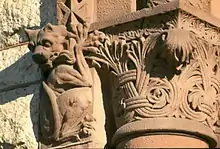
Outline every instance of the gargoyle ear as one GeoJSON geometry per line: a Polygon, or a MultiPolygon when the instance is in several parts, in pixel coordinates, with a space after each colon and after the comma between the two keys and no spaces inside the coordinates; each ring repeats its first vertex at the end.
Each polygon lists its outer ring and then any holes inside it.
{"type": "Polygon", "coordinates": [[[29,41],[36,41],[38,34],[40,30],[41,29],[34,30],[28,29],[24,29],[25,32],[27,36],[29,41]]]}
{"type": "Polygon", "coordinates": [[[40,29],[35,30],[25,29],[24,30],[28,38],[29,42],[28,47],[31,52],[35,52],[34,51],[36,45],[36,43],[38,36],[38,32],[39,34],[40,29]]]}

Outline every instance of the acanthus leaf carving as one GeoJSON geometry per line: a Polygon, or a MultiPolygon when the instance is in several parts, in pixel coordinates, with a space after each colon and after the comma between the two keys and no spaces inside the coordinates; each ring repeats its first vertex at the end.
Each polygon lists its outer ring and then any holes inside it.
{"type": "Polygon", "coordinates": [[[188,0],[184,0],[184,5],[189,6],[191,6],[195,8],[209,13],[210,11],[211,0],[196,0],[192,1],[188,0]]]}
{"type": "Polygon", "coordinates": [[[34,53],[33,58],[40,66],[45,77],[43,85],[45,94],[41,98],[45,100],[52,109],[46,109],[42,104],[42,110],[46,115],[41,114],[43,121],[41,125],[46,139],[51,138],[58,142],[74,138],[76,143],[81,141],[81,140],[90,136],[93,129],[92,124],[95,120],[91,114],[92,101],[90,89],[92,82],[88,64],[86,60],[92,60],[93,63],[100,67],[104,64],[108,66],[110,71],[116,76],[117,80],[115,86],[114,94],[112,99],[116,122],[117,127],[133,121],[148,118],[169,117],[190,119],[205,124],[214,131],[219,124],[219,117],[218,113],[219,107],[220,83],[218,79],[219,75],[219,69],[218,46],[214,47],[206,41],[193,32],[182,29],[158,30],[143,30],[139,32],[130,32],[119,35],[108,35],[99,31],[95,31],[88,35],[88,25],[84,23],[71,26],[71,32],[68,32],[64,26],[54,26],[49,24],[42,29],[33,34],[29,34],[32,52],[34,53]],[[48,112],[50,114],[49,119],[49,125],[47,116],[48,112]]]}
{"type": "Polygon", "coordinates": [[[103,36],[101,41],[97,36],[95,41],[93,41],[92,48],[96,47],[97,52],[86,57],[98,63],[106,63],[114,73],[118,79],[118,84],[116,88],[122,93],[120,96],[114,95],[113,103],[114,102],[119,105],[119,110],[116,114],[116,118],[121,120],[118,125],[119,127],[125,123],[139,119],[155,117],[179,117],[194,120],[204,124],[215,130],[215,125],[218,120],[219,85],[220,81],[216,78],[219,74],[218,68],[219,66],[217,56],[213,56],[217,52],[206,41],[198,37],[195,33],[181,29],[172,29],[170,30],[146,32],[140,36],[134,33],[128,34],[128,38],[121,36],[118,37],[117,41],[107,35],[100,33],[103,36]]]}

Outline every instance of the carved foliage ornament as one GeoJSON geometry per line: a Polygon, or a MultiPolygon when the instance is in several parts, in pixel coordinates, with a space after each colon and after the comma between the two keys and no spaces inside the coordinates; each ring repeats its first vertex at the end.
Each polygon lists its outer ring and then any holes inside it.
{"type": "Polygon", "coordinates": [[[218,120],[218,112],[220,92],[219,71],[219,56],[218,46],[209,45],[206,41],[198,37],[192,32],[180,29],[171,29],[173,30],[150,32],[146,32],[138,37],[138,33],[120,35],[118,40],[113,40],[112,36],[107,36],[100,32],[93,33],[92,36],[94,40],[89,48],[93,48],[96,47],[96,53],[92,53],[86,57],[93,60],[97,64],[106,63],[118,79],[113,100],[113,104],[115,104],[115,117],[120,121],[117,121],[118,128],[125,123],[144,118],[171,117],[184,118],[194,120],[204,124],[210,127],[214,130],[218,120]],[[133,38],[130,37],[134,34],[133,38]]]}
{"type": "Polygon", "coordinates": [[[212,0],[196,0],[192,1],[188,0],[184,0],[184,4],[187,6],[191,6],[201,10],[209,13],[210,11],[210,9],[211,5],[210,7],[211,1],[212,0]]]}
{"type": "Polygon", "coordinates": [[[32,50],[34,61],[39,64],[45,77],[41,99],[41,131],[45,139],[60,142],[75,138],[76,142],[81,140],[87,137],[93,129],[92,124],[95,121],[91,114],[92,101],[93,101],[90,90],[92,82],[88,64],[85,59],[89,59],[99,66],[106,64],[118,80],[116,84],[112,101],[118,128],[125,123],[146,118],[169,117],[184,118],[194,120],[204,124],[214,130],[215,126],[219,124],[218,112],[220,92],[219,71],[219,55],[218,46],[210,45],[204,40],[198,37],[195,33],[181,29],[175,29],[160,31],[144,31],[139,34],[133,32],[118,36],[117,41],[113,36],[105,34],[96,30],[87,37],[88,25],[84,24],[80,24],[76,26],[72,25],[72,32],[68,32],[64,26],[54,26],[49,24],[42,29],[28,33],[30,40],[29,48],[32,50]],[[87,54],[83,54],[85,50],[87,54]]]}

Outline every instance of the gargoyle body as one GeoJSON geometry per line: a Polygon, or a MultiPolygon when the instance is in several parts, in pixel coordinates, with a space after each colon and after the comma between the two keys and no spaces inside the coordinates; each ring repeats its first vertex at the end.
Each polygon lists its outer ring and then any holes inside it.
{"type": "Polygon", "coordinates": [[[75,31],[72,33],[67,31],[65,26],[59,25],[55,26],[48,23],[45,27],[39,30],[25,30],[30,40],[29,48],[33,53],[33,60],[38,64],[41,69],[43,78],[42,88],[40,94],[40,127],[43,144],[50,146],[55,146],[67,141],[71,141],[76,142],[89,137],[93,128],[92,124],[95,120],[92,115],[92,104],[93,102],[91,88],[92,84],[91,73],[88,65],[83,55],[83,49],[81,45],[86,37],[88,26],[81,24],[75,27],[75,31]]]}

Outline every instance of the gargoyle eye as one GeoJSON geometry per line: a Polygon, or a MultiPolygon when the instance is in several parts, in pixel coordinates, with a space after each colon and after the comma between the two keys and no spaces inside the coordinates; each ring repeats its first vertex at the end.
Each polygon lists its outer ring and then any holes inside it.
{"type": "Polygon", "coordinates": [[[44,40],[46,39],[42,40],[42,41],[41,45],[45,47],[51,47],[52,43],[48,40],[44,40]]]}

